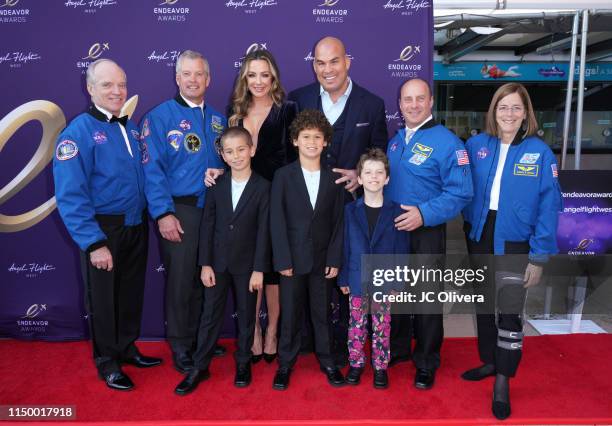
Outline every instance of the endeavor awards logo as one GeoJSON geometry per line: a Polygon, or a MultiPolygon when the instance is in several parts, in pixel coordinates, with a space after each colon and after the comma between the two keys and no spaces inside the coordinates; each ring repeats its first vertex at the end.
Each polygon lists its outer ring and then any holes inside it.
{"type": "Polygon", "coordinates": [[[86,54],[77,61],[76,64],[77,69],[81,70],[81,74],[85,74],[87,68],[91,63],[100,58],[104,56],[105,52],[110,51],[110,44],[107,42],[97,42],[92,44],[86,54]]]}
{"type": "Polygon", "coordinates": [[[223,0],[226,8],[231,9],[235,11],[239,11],[246,14],[252,15],[277,6],[280,0],[223,0]]]}
{"type": "Polygon", "coordinates": [[[65,0],[64,5],[66,8],[70,8],[81,11],[86,14],[94,14],[98,11],[102,9],[117,5],[119,0],[65,0]]]}
{"type": "Polygon", "coordinates": [[[422,71],[422,64],[418,63],[418,58],[419,60],[422,54],[420,45],[408,44],[399,53],[398,57],[391,62],[387,64],[387,70],[390,71],[390,76],[404,79],[409,78],[419,78],[422,71]]]}
{"type": "Polygon", "coordinates": [[[336,24],[343,23],[349,14],[350,13],[348,9],[342,7],[341,0],[314,0],[318,3],[316,7],[312,9],[312,15],[316,23],[329,23],[336,24]]]}
{"type": "Polygon", "coordinates": [[[47,304],[34,304],[26,309],[23,315],[17,319],[16,323],[19,333],[23,335],[45,334],[49,325],[49,321],[44,319],[43,320],[44,314],[47,310],[47,304]]]}
{"type": "MultiPolygon", "coordinates": [[[[186,22],[188,17],[190,14],[190,8],[182,6],[179,2],[181,0],[164,0],[153,8],[153,14],[157,17],[157,21],[161,23],[166,22],[181,23],[186,22]]],[[[161,0],[156,0],[157,3],[161,0]]]]}
{"type": "Polygon", "coordinates": [[[30,9],[18,7],[16,6],[20,4],[20,0],[0,0],[0,23],[26,23],[30,15],[30,9]]]}
{"type": "Polygon", "coordinates": [[[239,69],[242,65],[244,58],[250,53],[254,51],[263,50],[268,50],[267,43],[268,42],[254,42],[256,43],[251,43],[247,48],[244,55],[236,60],[234,62],[234,67],[235,69],[239,69]]]}
{"type": "Polygon", "coordinates": [[[406,16],[410,16],[416,14],[422,10],[427,9],[432,7],[432,2],[429,0],[383,0],[383,9],[402,15],[406,16]]]}

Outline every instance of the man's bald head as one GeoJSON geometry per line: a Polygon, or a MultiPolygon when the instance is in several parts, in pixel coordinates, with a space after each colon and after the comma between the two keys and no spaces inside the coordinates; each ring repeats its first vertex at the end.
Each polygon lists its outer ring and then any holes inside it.
{"type": "Polygon", "coordinates": [[[325,50],[330,49],[334,49],[343,55],[346,55],[346,50],[343,42],[339,39],[335,37],[330,36],[326,36],[318,41],[315,47],[315,59],[317,55],[317,52],[320,48],[325,50]]]}
{"type": "Polygon", "coordinates": [[[427,91],[429,97],[433,97],[433,93],[430,85],[429,82],[423,79],[419,78],[414,78],[408,80],[404,82],[400,90],[400,93],[404,88],[405,86],[410,85],[415,85],[423,87],[425,87],[427,91]]]}
{"type": "Polygon", "coordinates": [[[348,73],[351,61],[346,54],[346,50],[342,41],[334,37],[329,36],[321,39],[315,46],[313,66],[319,82],[325,91],[328,92],[334,103],[345,92],[349,84],[348,73]]]}
{"type": "Polygon", "coordinates": [[[400,92],[399,106],[406,124],[410,128],[416,128],[431,116],[433,105],[433,99],[431,89],[427,81],[419,78],[407,80],[401,87],[400,92]]]}

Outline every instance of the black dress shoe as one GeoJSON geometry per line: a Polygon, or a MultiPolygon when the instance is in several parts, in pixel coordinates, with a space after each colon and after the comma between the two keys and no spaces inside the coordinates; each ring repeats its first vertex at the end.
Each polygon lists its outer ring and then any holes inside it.
{"type": "Polygon", "coordinates": [[[106,382],[106,385],[110,388],[115,390],[128,391],[132,389],[134,385],[130,378],[121,371],[116,371],[104,375],[99,373],[99,377],[106,382]]]}
{"type": "Polygon", "coordinates": [[[179,373],[185,374],[191,370],[194,366],[193,361],[189,353],[185,352],[181,352],[179,353],[173,353],[173,361],[174,367],[179,373]]]}
{"type": "Polygon", "coordinates": [[[216,344],[214,349],[213,356],[218,357],[224,356],[226,353],[226,349],[225,347],[218,344],[216,344]]]}
{"type": "Polygon", "coordinates": [[[419,389],[425,390],[429,389],[433,386],[435,377],[435,372],[431,370],[423,369],[417,369],[414,382],[415,387],[419,389]]]}
{"type": "Polygon", "coordinates": [[[345,380],[347,384],[352,385],[358,385],[360,382],[361,375],[364,369],[363,367],[359,368],[360,367],[350,367],[346,376],[345,380]]]}
{"type": "Polygon", "coordinates": [[[288,388],[291,371],[291,369],[287,367],[280,367],[277,371],[274,378],[273,383],[273,389],[278,390],[285,390],[288,388]]]}
{"type": "Polygon", "coordinates": [[[321,371],[325,374],[330,385],[337,387],[345,386],[346,382],[344,377],[339,369],[335,367],[325,367],[321,366],[321,371]]]}
{"type": "Polygon", "coordinates": [[[162,363],[162,359],[160,358],[144,356],[145,355],[137,355],[130,358],[124,359],[124,363],[128,364],[133,365],[139,368],[147,368],[157,366],[162,363]]]}
{"type": "Polygon", "coordinates": [[[461,376],[462,379],[469,381],[479,381],[484,379],[488,377],[495,376],[496,372],[495,366],[491,364],[484,364],[482,366],[465,371],[461,376]]]}
{"type": "Polygon", "coordinates": [[[237,365],[236,374],[235,373],[234,385],[237,387],[247,387],[251,382],[251,367],[250,363],[246,363],[248,364],[243,364],[237,365]]]}
{"type": "Polygon", "coordinates": [[[387,370],[375,370],[374,374],[373,385],[375,388],[380,389],[386,389],[388,386],[388,379],[387,370]]]}
{"type": "Polygon", "coordinates": [[[208,369],[202,370],[192,368],[181,382],[177,385],[175,389],[175,393],[181,396],[187,395],[189,393],[195,390],[200,382],[205,380],[209,378],[210,374],[208,369]]]}
{"type": "Polygon", "coordinates": [[[264,353],[263,354],[263,359],[269,364],[273,362],[276,358],[277,357],[277,353],[272,354],[264,353]]]}
{"type": "Polygon", "coordinates": [[[411,360],[411,355],[397,355],[399,356],[392,355],[390,359],[389,366],[390,367],[391,367],[398,364],[403,362],[407,362],[411,360]]]}

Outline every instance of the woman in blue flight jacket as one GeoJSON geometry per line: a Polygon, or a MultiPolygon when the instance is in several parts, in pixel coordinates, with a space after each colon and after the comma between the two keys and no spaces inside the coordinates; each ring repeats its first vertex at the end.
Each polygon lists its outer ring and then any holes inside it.
{"type": "Polygon", "coordinates": [[[474,187],[474,197],[463,212],[468,250],[474,268],[486,267],[486,279],[478,288],[485,301],[477,303],[478,348],[482,366],[466,371],[461,378],[474,382],[495,375],[492,410],[497,419],[506,419],[510,414],[509,379],[515,376],[521,358],[523,334],[522,316],[527,289],[540,281],[543,265],[551,254],[558,253],[556,235],[561,199],[556,160],[550,148],[536,136],[537,124],[529,96],[524,86],[518,83],[510,83],[500,86],[493,97],[486,118],[486,132],[470,138],[466,145],[469,157],[474,187]]]}

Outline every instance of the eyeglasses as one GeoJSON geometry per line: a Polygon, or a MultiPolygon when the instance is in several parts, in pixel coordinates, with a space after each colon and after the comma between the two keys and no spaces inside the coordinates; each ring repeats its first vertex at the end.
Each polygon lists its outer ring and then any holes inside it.
{"type": "Polygon", "coordinates": [[[512,106],[512,107],[504,105],[499,105],[501,106],[497,106],[497,111],[501,113],[505,113],[510,112],[514,114],[521,113],[525,110],[522,106],[512,106]]]}

